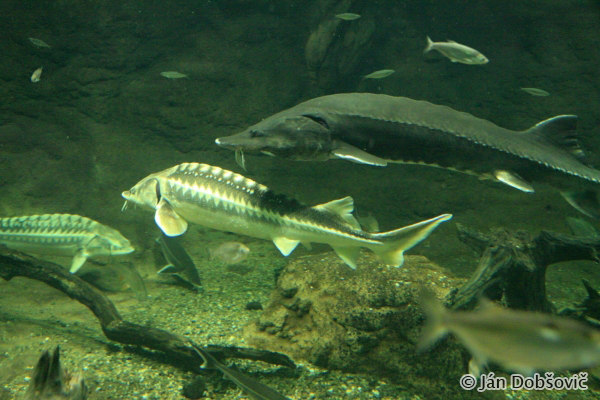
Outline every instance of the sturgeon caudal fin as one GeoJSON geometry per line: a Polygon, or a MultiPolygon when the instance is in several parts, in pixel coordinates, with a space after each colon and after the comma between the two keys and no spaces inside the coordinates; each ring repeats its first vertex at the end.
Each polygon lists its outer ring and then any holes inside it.
{"type": "Polygon", "coordinates": [[[403,253],[416,245],[428,237],[431,232],[436,229],[439,224],[452,218],[452,214],[443,214],[434,218],[388,232],[371,235],[374,239],[382,241],[384,246],[370,248],[388,265],[399,267],[403,264],[404,258],[403,253]]]}

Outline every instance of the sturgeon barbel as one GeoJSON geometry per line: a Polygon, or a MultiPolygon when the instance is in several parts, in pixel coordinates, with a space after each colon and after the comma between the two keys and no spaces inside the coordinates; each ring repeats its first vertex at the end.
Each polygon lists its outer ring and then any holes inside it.
{"type": "Polygon", "coordinates": [[[70,273],[76,273],[89,257],[120,255],[131,253],[134,249],[129,241],[117,230],[85,217],[71,214],[45,214],[4,218],[0,218],[0,243],[10,248],[27,253],[73,257],[70,273]]]}
{"type": "Polygon", "coordinates": [[[600,205],[596,193],[600,186],[600,171],[587,165],[584,154],[577,141],[576,132],[577,117],[573,115],[562,115],[541,122],[526,131],[512,131],[466,113],[423,101],[385,95],[362,93],[326,95],[307,101],[269,117],[238,134],[216,139],[219,146],[245,153],[260,153],[293,160],[321,161],[336,158],[383,167],[391,162],[423,164],[454,170],[501,182],[525,192],[534,192],[531,182],[541,181],[558,188],[571,205],[589,216],[600,217],[600,205]]]}
{"type": "Polygon", "coordinates": [[[304,205],[297,201],[275,193],[267,187],[236,173],[206,164],[184,163],[146,177],[121,195],[126,199],[125,207],[128,201],[155,212],[155,222],[167,236],[183,235],[190,222],[210,228],[273,241],[283,255],[287,256],[301,243],[308,245],[312,242],[329,244],[350,267],[355,268],[360,247],[365,247],[375,252],[386,264],[398,267],[403,264],[403,253],[423,240],[441,223],[451,218],[451,214],[444,214],[434,218],[388,232],[373,234],[362,231],[353,214],[353,199],[348,197],[312,207],[304,205]]]}

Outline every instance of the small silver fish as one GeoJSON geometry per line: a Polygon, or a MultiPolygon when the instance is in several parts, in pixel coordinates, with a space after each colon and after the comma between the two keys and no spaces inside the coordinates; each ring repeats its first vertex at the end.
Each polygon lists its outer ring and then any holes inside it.
{"type": "Polygon", "coordinates": [[[40,81],[43,67],[40,67],[34,71],[31,77],[31,82],[36,83],[40,81]]]}
{"type": "Polygon", "coordinates": [[[448,58],[453,62],[457,62],[472,65],[480,65],[488,63],[489,61],[486,57],[477,50],[450,40],[446,42],[434,42],[427,36],[427,46],[424,51],[424,54],[432,50],[436,50],[448,58]]]}
{"type": "Polygon", "coordinates": [[[241,262],[246,259],[249,253],[250,253],[250,249],[245,245],[241,243],[237,242],[225,242],[213,249],[209,249],[210,257],[211,262],[215,258],[227,264],[236,264],[241,262]]]}
{"type": "Polygon", "coordinates": [[[335,15],[335,17],[346,21],[355,20],[361,17],[359,14],[351,13],[341,13],[343,14],[339,14],[335,15]]]}
{"type": "Polygon", "coordinates": [[[526,92],[534,96],[536,96],[545,97],[550,95],[550,93],[544,90],[536,88],[532,88],[524,87],[526,88],[521,88],[521,90],[526,92]]]}
{"type": "Polygon", "coordinates": [[[51,48],[51,46],[46,43],[42,40],[41,39],[33,38],[29,37],[31,38],[28,38],[31,43],[38,47],[49,48],[51,48]]]}
{"type": "Polygon", "coordinates": [[[389,76],[395,72],[394,70],[389,69],[386,69],[382,70],[376,71],[363,77],[363,79],[381,79],[386,77],[389,76]]]}
{"type": "Polygon", "coordinates": [[[481,301],[479,309],[472,311],[449,311],[436,299],[434,294],[426,290],[422,290],[420,296],[421,305],[427,317],[427,322],[419,345],[421,349],[428,348],[448,332],[452,332],[470,352],[473,358],[470,368],[471,372],[481,371],[489,360],[508,370],[530,376],[537,370],[551,371],[581,369],[600,364],[600,332],[576,320],[537,312],[512,310],[503,308],[488,300],[481,301]]]}
{"type": "Polygon", "coordinates": [[[161,75],[169,79],[178,79],[185,78],[189,79],[188,75],[175,71],[165,71],[160,74],[161,75]]]}

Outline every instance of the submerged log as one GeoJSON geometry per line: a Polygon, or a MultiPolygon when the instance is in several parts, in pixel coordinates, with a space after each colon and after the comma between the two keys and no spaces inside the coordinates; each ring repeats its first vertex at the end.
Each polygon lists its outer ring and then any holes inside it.
{"type": "MultiPolygon", "coordinates": [[[[62,267],[53,263],[37,259],[28,255],[0,246],[0,277],[7,281],[19,276],[41,281],[60,291],[89,308],[98,319],[106,337],[110,340],[129,345],[138,345],[162,352],[190,370],[198,370],[198,366],[203,364],[203,360],[194,348],[195,344],[183,336],[159,329],[140,325],[123,320],[111,300],[97,289],[62,267]]],[[[292,367],[296,367],[290,358],[280,353],[240,347],[212,345],[205,350],[217,359],[230,358],[240,358],[264,361],[268,363],[292,367]]]]}
{"type": "Polygon", "coordinates": [[[532,238],[527,232],[518,232],[514,233],[504,229],[499,229],[489,234],[485,234],[458,224],[459,239],[473,249],[481,253],[481,258],[472,278],[447,299],[454,309],[470,309],[474,307],[479,297],[484,296],[493,300],[502,300],[508,308],[555,313],[555,308],[547,298],[545,277],[547,267],[557,262],[584,260],[599,262],[600,237],[581,237],[543,231],[537,236],[532,238]]]}

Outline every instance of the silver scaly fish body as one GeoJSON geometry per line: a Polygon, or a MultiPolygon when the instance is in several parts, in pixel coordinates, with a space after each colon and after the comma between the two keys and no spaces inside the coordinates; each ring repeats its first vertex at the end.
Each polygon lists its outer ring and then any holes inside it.
{"type": "Polygon", "coordinates": [[[120,255],[130,253],[134,250],[129,241],[116,230],[91,219],[77,215],[67,214],[45,214],[5,218],[0,218],[0,243],[10,248],[28,253],[63,256],[73,256],[73,261],[69,272],[75,273],[85,262],[89,257],[100,256],[120,255]]]}
{"type": "Polygon", "coordinates": [[[275,193],[263,185],[235,173],[205,164],[184,163],[144,178],[130,190],[122,193],[126,200],[155,211],[155,221],[167,236],[182,235],[187,229],[188,221],[207,227],[273,241],[284,256],[289,255],[299,243],[308,244],[312,242],[329,244],[348,265],[355,268],[360,246],[368,248],[377,254],[389,265],[400,266],[403,261],[403,252],[422,241],[442,222],[452,218],[447,214],[393,231],[377,234],[372,234],[362,231],[356,219],[352,216],[353,200],[349,197],[313,207],[306,206],[297,201],[275,193]]]}

